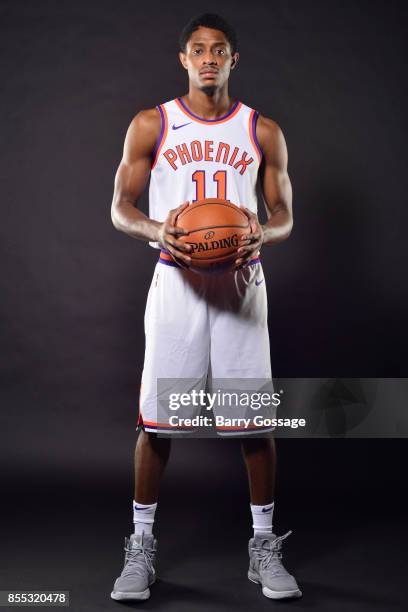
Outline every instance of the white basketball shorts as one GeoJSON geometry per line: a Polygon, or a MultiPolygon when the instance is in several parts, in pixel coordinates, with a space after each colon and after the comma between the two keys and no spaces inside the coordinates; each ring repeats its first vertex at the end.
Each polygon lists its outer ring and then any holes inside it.
{"type": "MultiPolygon", "coordinates": [[[[246,269],[201,273],[180,268],[165,250],[161,250],[147,297],[144,323],[146,340],[144,365],[141,380],[138,425],[150,432],[178,434],[194,431],[194,425],[179,423],[175,413],[172,426],[160,403],[161,398],[207,387],[214,393],[221,384],[224,389],[249,388],[273,393],[267,313],[267,298],[266,283],[259,257],[253,257],[246,269]]],[[[216,418],[212,421],[218,435],[263,434],[276,428],[271,425],[254,425],[239,418],[243,409],[236,406],[228,411],[215,402],[212,410],[216,418]],[[222,413],[226,418],[216,417],[222,413]]],[[[202,405],[183,406],[183,415],[194,419],[201,413],[202,405]]],[[[262,409],[271,418],[276,417],[276,408],[262,409]]],[[[257,414],[246,406],[246,414],[257,414]]]]}

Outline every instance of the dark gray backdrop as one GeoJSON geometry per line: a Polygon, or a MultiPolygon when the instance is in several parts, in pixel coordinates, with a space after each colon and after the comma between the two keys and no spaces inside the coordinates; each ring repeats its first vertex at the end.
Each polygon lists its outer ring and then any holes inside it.
{"type": "MultiPolygon", "coordinates": [[[[109,219],[113,182],[127,128],[135,113],[186,92],[186,75],[177,62],[177,35],[188,18],[204,10],[220,11],[239,30],[240,65],[231,78],[230,93],[279,123],[287,140],[294,197],[294,230],[288,242],[261,252],[268,288],[272,365],[275,376],[392,377],[407,376],[406,202],[406,4],[394,1],[350,2],[296,1],[207,4],[179,2],[141,5],[130,1],[0,1],[1,45],[1,289],[2,350],[1,433],[4,502],[3,549],[9,556],[0,588],[50,586],[70,587],[77,595],[76,609],[90,610],[98,590],[98,609],[113,609],[104,598],[118,567],[121,537],[130,529],[131,465],[137,404],[144,347],[143,311],[157,252],[115,231],[109,219]],[[94,538],[96,529],[103,531],[110,547],[103,580],[80,574],[75,578],[52,574],[49,561],[58,531],[94,538]],[[15,542],[26,532],[32,539],[32,560],[22,572],[15,542]],[[43,557],[35,556],[40,540],[43,557]]],[[[401,484],[399,466],[405,456],[402,440],[278,440],[279,464],[277,516],[283,527],[315,527],[302,541],[306,573],[310,544],[323,523],[335,527],[345,516],[368,525],[376,512],[389,512],[393,522],[402,510],[399,499],[401,484]]],[[[235,521],[245,536],[250,534],[245,477],[235,442],[189,441],[177,443],[164,487],[161,519],[187,525],[174,506],[198,508],[200,531],[220,523],[210,512],[215,497],[235,500],[235,521]]],[[[308,578],[316,606],[327,595],[333,608],[336,604],[372,605],[365,595],[339,593],[335,571],[331,590],[308,578]]],[[[82,539],[68,542],[56,566],[69,556],[74,567],[87,550],[82,539]]],[[[397,580],[396,563],[390,565],[388,579],[397,580]]],[[[315,557],[317,576],[326,550],[315,557]]],[[[385,595],[384,609],[391,609],[385,595]]]]}

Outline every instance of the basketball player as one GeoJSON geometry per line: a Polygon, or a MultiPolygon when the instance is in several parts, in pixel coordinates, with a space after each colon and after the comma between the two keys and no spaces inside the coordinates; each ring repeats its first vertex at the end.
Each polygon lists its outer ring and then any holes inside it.
{"type": "MultiPolygon", "coordinates": [[[[157,541],[152,533],[161,479],[170,453],[171,436],[158,436],[163,428],[157,417],[157,378],[205,380],[209,367],[214,378],[268,379],[271,375],[265,282],[259,257],[261,247],[278,243],[290,235],[292,227],[292,192],[287,170],[287,151],[284,137],[278,125],[229,95],[228,82],[231,70],[236,68],[239,57],[235,32],[220,16],[205,14],[192,20],[181,33],[179,59],[189,78],[189,93],[151,109],[139,112],[131,122],[125,140],[123,157],[116,175],[111,218],[115,228],[160,250],[147,301],[145,319],[146,347],[140,398],[139,433],[135,453],[135,496],[133,502],[134,533],[125,540],[125,565],[110,594],[114,600],[143,600],[150,597],[150,586],[155,580],[157,541]],[[190,203],[205,197],[227,199],[244,208],[251,228],[241,241],[233,269],[217,274],[199,274],[191,270],[191,247],[179,239],[187,232],[175,226],[177,217],[190,203]],[[269,220],[263,225],[258,221],[256,187],[258,175],[269,220]],[[136,207],[150,176],[149,218],[136,207]]],[[[277,537],[272,528],[275,473],[275,443],[270,431],[262,437],[247,436],[242,438],[242,450],[248,473],[254,534],[249,543],[249,579],[261,585],[264,596],[271,598],[300,597],[301,593],[294,577],[282,565],[282,542],[291,532],[277,537]]],[[[237,427],[221,433],[232,435],[244,433],[237,427]]]]}

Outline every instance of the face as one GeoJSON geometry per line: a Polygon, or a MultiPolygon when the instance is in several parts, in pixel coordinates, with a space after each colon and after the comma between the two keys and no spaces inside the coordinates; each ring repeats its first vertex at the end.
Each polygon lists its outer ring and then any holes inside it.
{"type": "Polygon", "coordinates": [[[231,47],[224,33],[218,30],[203,27],[199,27],[199,29],[193,32],[187,44],[185,53],[180,52],[179,57],[184,68],[188,70],[190,82],[199,89],[215,89],[219,88],[227,82],[229,77],[230,71],[235,68],[239,57],[239,53],[231,54],[231,47]]]}

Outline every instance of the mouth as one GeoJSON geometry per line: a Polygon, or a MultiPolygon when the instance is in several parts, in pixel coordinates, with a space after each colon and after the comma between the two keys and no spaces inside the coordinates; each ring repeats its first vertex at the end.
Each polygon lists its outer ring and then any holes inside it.
{"type": "Polygon", "coordinates": [[[210,70],[207,70],[200,72],[200,77],[203,79],[215,79],[218,73],[217,71],[210,70]]]}

